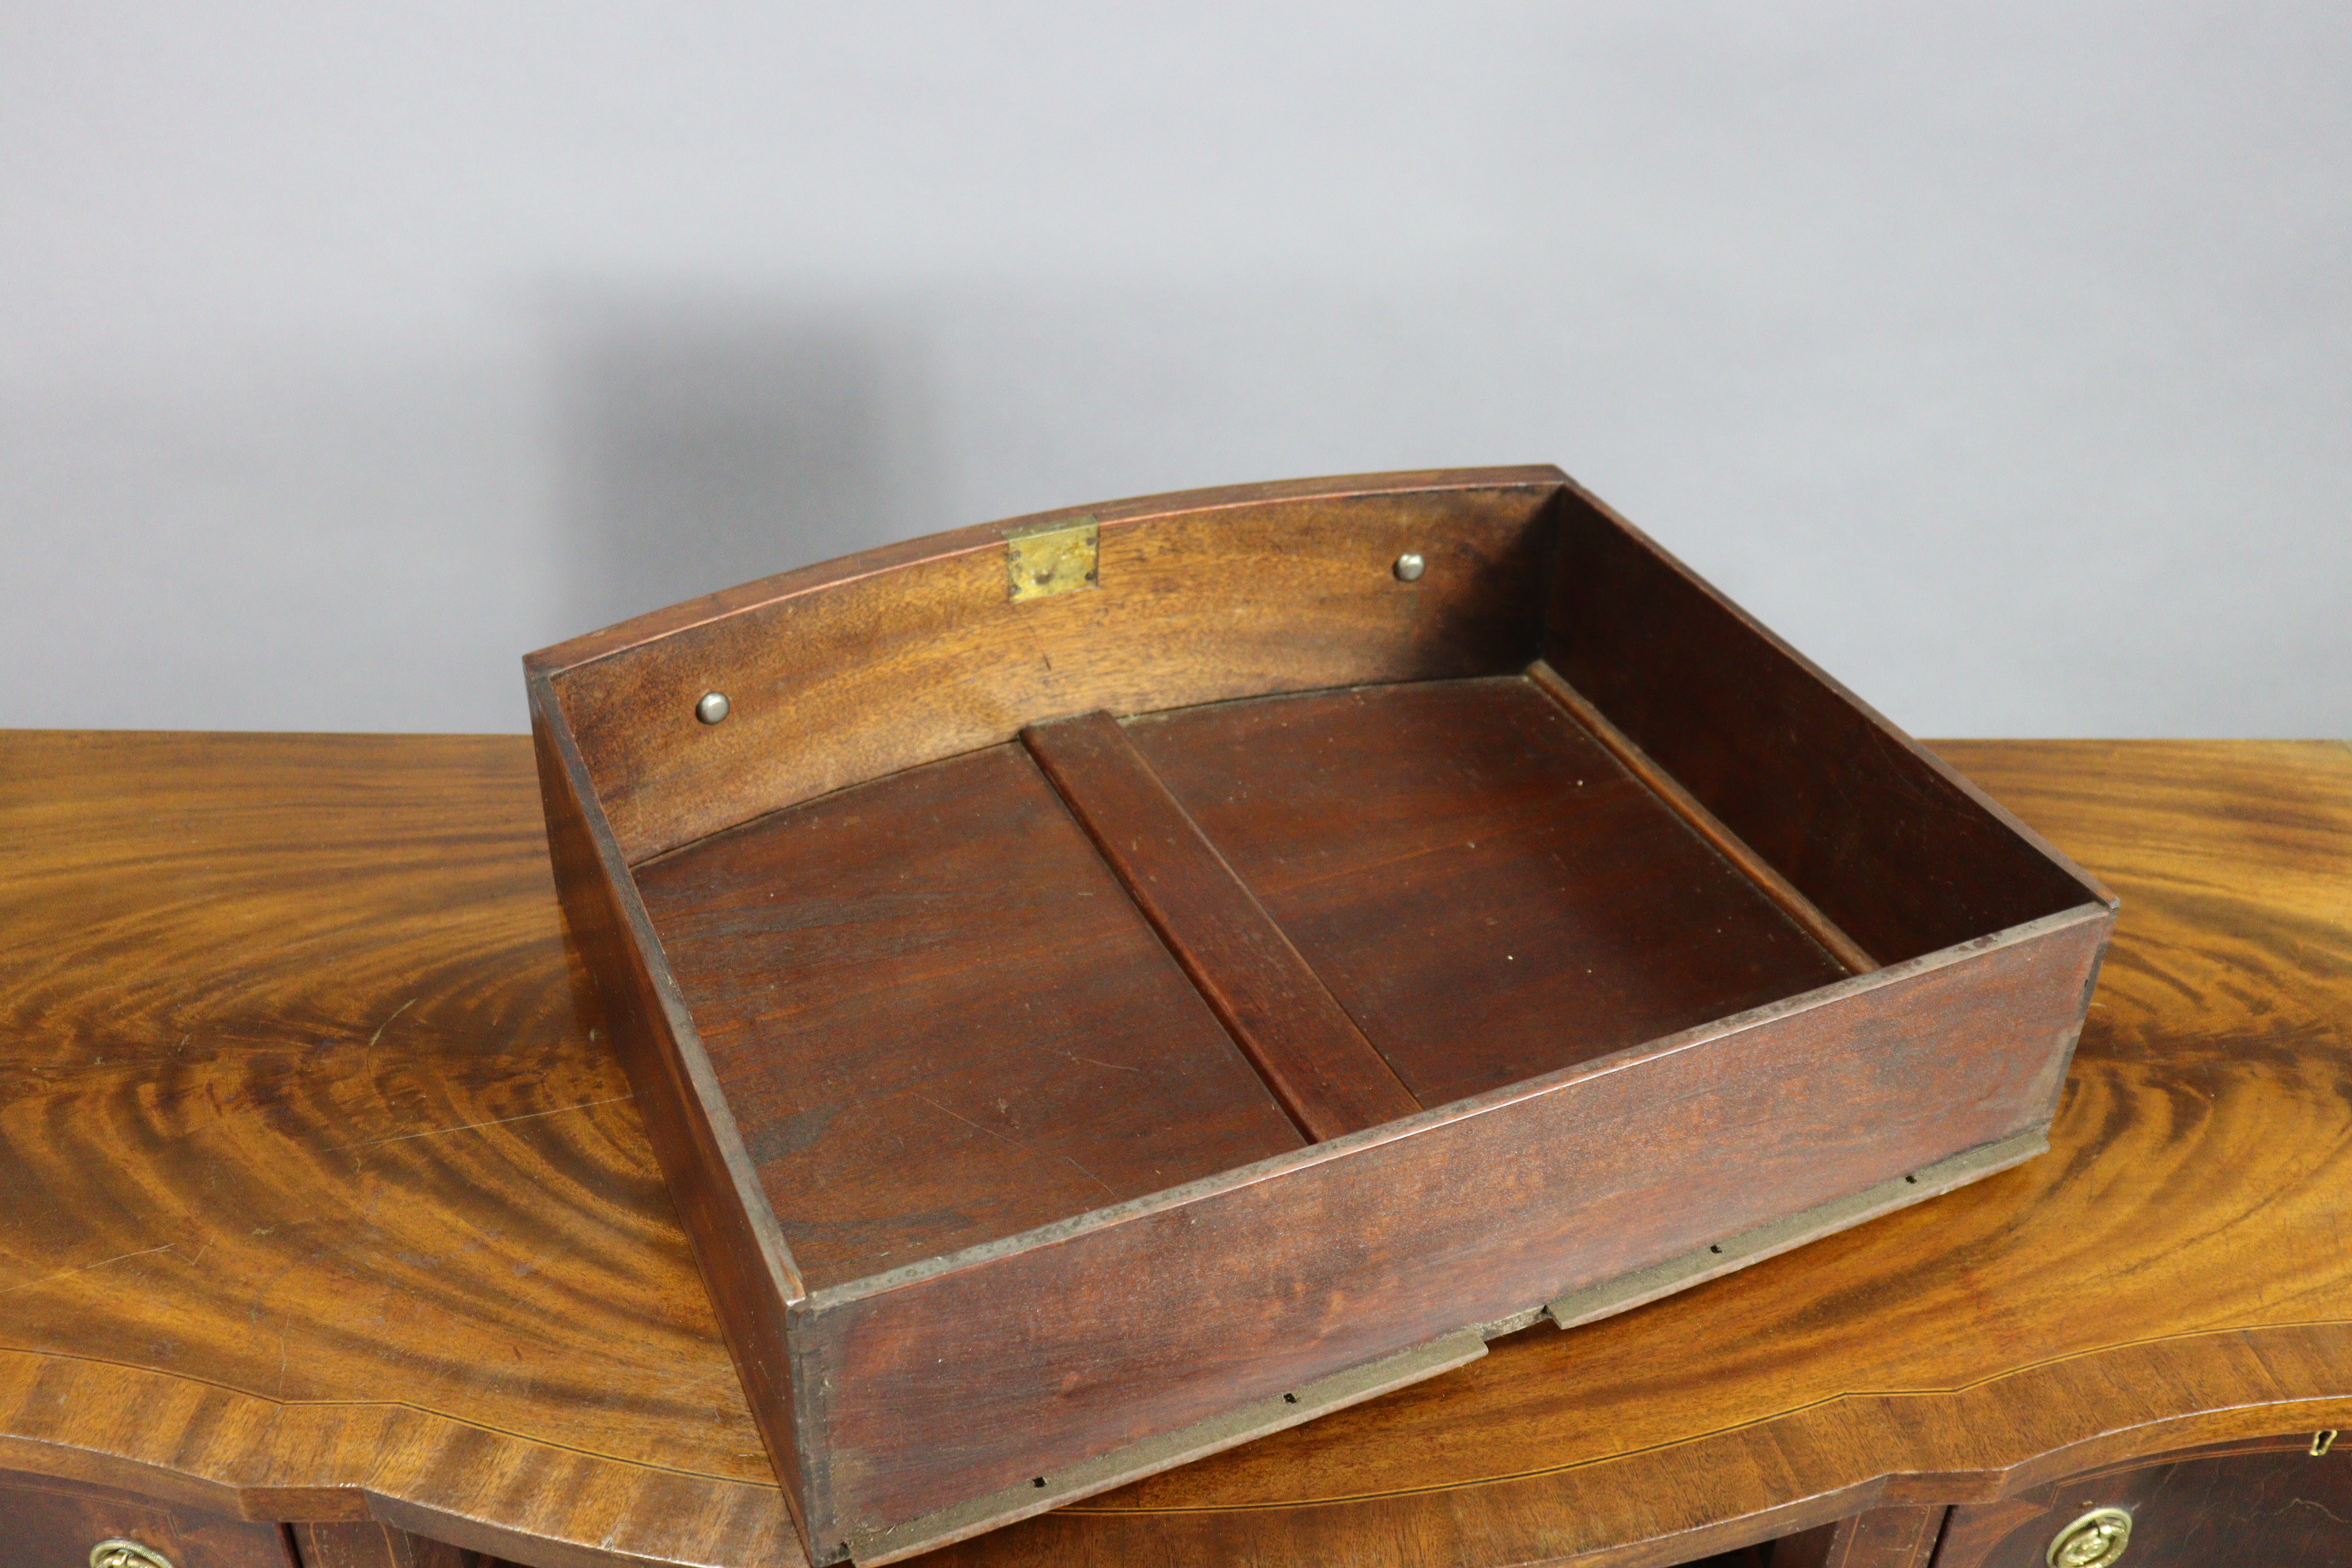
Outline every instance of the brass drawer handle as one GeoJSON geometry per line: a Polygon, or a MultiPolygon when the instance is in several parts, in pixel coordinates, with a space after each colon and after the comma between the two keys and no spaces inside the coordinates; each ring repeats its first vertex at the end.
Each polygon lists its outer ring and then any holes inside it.
{"type": "Polygon", "coordinates": [[[2129,1512],[2116,1508],[2102,1508],[2086,1513],[2065,1527],[2052,1541],[2045,1555],[2049,1568],[2107,1568],[2122,1557],[2130,1538],[2132,1521],[2129,1512]]]}
{"type": "Polygon", "coordinates": [[[174,1568],[169,1559],[160,1552],[135,1541],[117,1538],[98,1542],[89,1552],[89,1568],[174,1568]]]}

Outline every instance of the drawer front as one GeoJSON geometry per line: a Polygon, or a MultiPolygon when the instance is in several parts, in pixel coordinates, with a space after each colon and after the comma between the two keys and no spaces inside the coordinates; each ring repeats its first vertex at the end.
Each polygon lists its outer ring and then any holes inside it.
{"type": "Polygon", "coordinates": [[[2339,1450],[2323,1433],[2220,1445],[2092,1473],[1996,1502],[1958,1506],[1951,1513],[1935,1568],[2049,1568],[2054,1542],[2068,1537],[2061,1554],[2070,1568],[2312,1568],[2315,1565],[2352,1563],[2352,1445],[2339,1450]]]}
{"type": "Polygon", "coordinates": [[[131,1494],[0,1470],[0,1568],[92,1568],[94,1550],[110,1542],[127,1543],[116,1559],[125,1568],[298,1568],[280,1528],[163,1504],[131,1494]]]}

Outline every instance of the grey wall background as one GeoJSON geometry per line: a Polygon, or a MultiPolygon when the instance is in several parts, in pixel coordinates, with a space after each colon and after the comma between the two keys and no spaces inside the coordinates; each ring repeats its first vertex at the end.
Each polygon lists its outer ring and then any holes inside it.
{"type": "Polygon", "coordinates": [[[688,594],[909,533],[1122,494],[1289,475],[1460,463],[1558,460],[1907,726],[1924,733],[2343,734],[2352,726],[2352,9],[2340,5],[36,5],[0,11],[0,724],[520,730],[520,652],[688,594]]]}

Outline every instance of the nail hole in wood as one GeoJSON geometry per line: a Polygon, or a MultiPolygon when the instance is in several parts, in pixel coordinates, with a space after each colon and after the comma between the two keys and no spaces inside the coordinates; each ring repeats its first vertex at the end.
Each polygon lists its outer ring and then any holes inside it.
{"type": "Polygon", "coordinates": [[[1045,1479],[1041,1477],[1033,1479],[1033,1487],[1042,1489],[1046,1485],[1045,1479]]]}
{"type": "Polygon", "coordinates": [[[1721,1254],[1723,1249],[1719,1245],[1711,1245],[1709,1249],[1712,1254],[1721,1254]]]}

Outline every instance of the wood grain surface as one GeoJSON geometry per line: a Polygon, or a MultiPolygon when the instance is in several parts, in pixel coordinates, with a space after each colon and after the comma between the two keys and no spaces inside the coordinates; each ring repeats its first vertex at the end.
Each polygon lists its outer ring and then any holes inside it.
{"type": "Polygon", "coordinates": [[[1244,1173],[1084,1215],[1040,1244],[991,1250],[810,1295],[804,1308],[804,1370],[825,1395],[823,1440],[844,1517],[909,1521],[984,1494],[1032,1500],[1036,1480],[1067,1485],[1066,1503],[1095,1495],[1084,1467],[1124,1447],[1449,1337],[1468,1323],[1497,1336],[1536,1320],[1545,1304],[1718,1246],[1730,1254],[1742,1234],[1882,1181],[1938,1191],[1931,1168],[1943,1158],[2024,1136],[2020,1159],[2041,1145],[2109,917],[2089,906],[1995,942],[1854,978],[1787,1005],[1704,1026],[1264,1163],[1244,1173]],[[1315,1263],[1311,1288],[1299,1288],[1301,1255],[1315,1263]]]}
{"type": "Polygon", "coordinates": [[[1866,973],[1882,966],[1783,874],[1752,848],[1544,660],[1538,659],[1526,671],[1526,679],[1557,702],[1629,773],[1651,789],[1668,808],[1853,973],[1866,973]]]}
{"type": "Polygon", "coordinates": [[[2218,1437],[2334,1424],[2352,1412],[2352,1235],[2342,1220],[2352,1162],[2352,752],[2337,743],[2258,745],[1949,743],[1946,755],[2118,889],[2126,910],[2046,1157],[1960,1192],[1626,1315],[1563,1333],[1530,1331],[1449,1377],[971,1544],[959,1562],[1117,1563],[1150,1552],[1179,1562],[1672,1562],[1876,1505],[1985,1498],[2111,1458],[2218,1437]]]}
{"type": "Polygon", "coordinates": [[[0,1464],[131,1487],[200,1508],[265,1520],[384,1520],[486,1551],[520,1541],[522,1562],[792,1560],[798,1549],[618,1065],[593,1031],[555,910],[535,780],[517,739],[12,734],[0,751],[0,1009],[8,1089],[0,1110],[0,1464]]]}
{"type": "Polygon", "coordinates": [[[1258,1161],[1303,1142],[1021,747],[1006,744],[919,767],[776,813],[638,868],[650,914],[794,1258],[813,1289],[872,1275],[1258,1161]]]}
{"type": "MultiPolygon", "coordinates": [[[[800,1552],[620,1075],[562,945],[527,742],[516,739],[18,734],[0,739],[0,1464],[247,1519],[387,1522],[527,1564],[793,1563],[800,1552]]],[[[946,1560],[1036,1563],[1671,1563],[1879,1505],[1980,1500],[2182,1444],[2352,1423],[2352,751],[2326,743],[1974,742],[1937,750],[2123,894],[2125,910],[2045,1159],[1650,1307],[1565,1333],[1538,1327],[1458,1373],[963,1546],[946,1560]]]]}
{"type": "Polygon", "coordinates": [[[1546,628],[1545,663],[1647,757],[1877,963],[1891,963],[2067,908],[2083,897],[2074,869],[2017,837],[1998,810],[1843,687],[1589,493],[1570,488],[1559,500],[1560,558],[1546,628]]]}
{"type": "MultiPolygon", "coordinates": [[[[288,1527],[300,1568],[505,1568],[499,1560],[418,1536],[373,1521],[297,1523],[288,1527]]],[[[173,1568],[193,1568],[176,1562],[173,1568]]]]}
{"type": "MultiPolygon", "coordinates": [[[[174,1568],[328,1568],[327,1563],[303,1563],[292,1550],[285,1526],[235,1519],[184,1508],[165,1507],[136,1493],[61,1480],[50,1477],[0,1469],[0,1561],[19,1568],[84,1568],[101,1542],[129,1542],[163,1554],[174,1568]]],[[[481,1568],[479,1563],[422,1564],[420,1568],[481,1568]]],[[[386,1564],[337,1563],[332,1568],[393,1568],[386,1564]]],[[[373,1524],[346,1527],[384,1531],[373,1524]]]]}
{"type": "Polygon", "coordinates": [[[2094,1509],[2122,1509],[2132,1517],[2125,1558],[2136,1568],[2315,1568],[2352,1561],[2352,1452],[2314,1453],[2315,1433],[2296,1433],[2287,1436],[2199,1446],[2148,1465],[2126,1461],[2106,1465],[1995,1501],[1954,1508],[1944,1528],[1936,1568],[2045,1568],[2053,1538],[2094,1509]]]}
{"type": "Polygon", "coordinates": [[[1545,467],[1338,477],[1139,498],[1085,508],[1099,522],[1099,588],[1018,602],[1007,598],[1005,536],[1076,514],[1076,509],[946,532],[761,580],[544,650],[527,661],[553,683],[621,849],[631,864],[761,814],[928,761],[1012,739],[1028,722],[1100,709],[1124,714],[1279,690],[1501,673],[1532,658],[1559,470],[1545,467]],[[723,725],[698,722],[695,704],[709,689],[725,690],[733,707],[723,725]],[[1408,550],[1424,556],[1426,573],[1408,584],[1391,565],[1408,550]]]}
{"type": "Polygon", "coordinates": [[[1926,1568],[1937,1552],[1940,1533],[1950,1510],[1943,1506],[1892,1505],[1874,1509],[1780,1540],[1770,1547],[1770,1568],[1926,1568]]]}
{"type": "Polygon", "coordinates": [[[533,743],[551,860],[574,974],[588,976],[602,1022],[595,1029],[622,1065],[647,1141],[689,1246],[742,1392],[784,1492],[782,1500],[803,1544],[808,1539],[808,1466],[799,1444],[793,1396],[802,1386],[789,1358],[762,1352],[784,1339],[792,1303],[805,1298],[805,1288],[759,1183],[757,1168],[717,1088],[714,1069],[690,1024],[674,977],[656,961],[660,940],[614,844],[584,808],[585,772],[569,734],[546,718],[551,697],[542,678],[530,680],[533,743]]]}
{"type": "Polygon", "coordinates": [[[1527,679],[1514,676],[1472,681],[1368,688],[1199,708],[1131,721],[1128,734],[1423,1105],[1436,1106],[1834,983],[1847,972],[1527,679]]]}
{"type": "Polygon", "coordinates": [[[1098,712],[1024,730],[1023,740],[1089,834],[1102,856],[1307,1138],[1326,1141],[1423,1110],[1292,942],[1137,752],[1116,719],[1098,712]]]}

